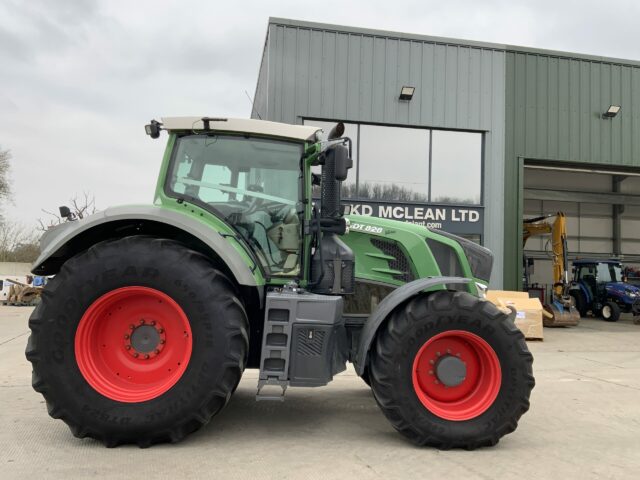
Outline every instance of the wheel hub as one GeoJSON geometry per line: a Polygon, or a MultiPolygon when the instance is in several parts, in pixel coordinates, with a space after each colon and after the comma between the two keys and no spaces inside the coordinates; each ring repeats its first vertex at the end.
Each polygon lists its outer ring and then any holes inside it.
{"type": "Polygon", "coordinates": [[[446,355],[438,360],[435,366],[435,374],[439,381],[447,387],[455,387],[461,384],[466,378],[467,373],[466,364],[458,357],[450,355],[446,355]]]}
{"type": "Polygon", "coordinates": [[[130,325],[128,329],[132,332],[124,334],[125,349],[135,358],[150,359],[160,354],[166,343],[164,328],[159,323],[154,320],[148,322],[144,319],[141,319],[138,325],[130,325]]]}

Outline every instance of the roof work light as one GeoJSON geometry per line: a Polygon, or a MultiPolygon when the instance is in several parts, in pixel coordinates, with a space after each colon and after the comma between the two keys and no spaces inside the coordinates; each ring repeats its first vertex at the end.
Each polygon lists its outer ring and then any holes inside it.
{"type": "Polygon", "coordinates": [[[621,106],[617,105],[610,105],[608,109],[602,114],[602,118],[605,119],[609,119],[613,118],[618,115],[621,109],[621,106]]]}
{"type": "Polygon", "coordinates": [[[407,100],[407,101],[411,100],[414,94],[415,88],[416,87],[406,86],[402,86],[399,98],[401,100],[407,100]]]}

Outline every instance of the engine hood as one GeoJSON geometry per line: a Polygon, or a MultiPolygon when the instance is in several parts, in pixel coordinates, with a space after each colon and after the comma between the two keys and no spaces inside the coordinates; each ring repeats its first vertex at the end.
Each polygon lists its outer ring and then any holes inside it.
{"type": "Polygon", "coordinates": [[[620,296],[640,297],[640,288],[630,284],[622,282],[611,282],[606,285],[606,289],[609,293],[616,294],[620,296]]]}
{"type": "Polygon", "coordinates": [[[350,231],[354,231],[382,235],[386,235],[400,233],[405,233],[417,235],[424,237],[440,237],[445,236],[448,238],[454,238],[464,240],[460,237],[447,233],[443,234],[439,231],[430,229],[424,226],[402,221],[370,216],[354,215],[348,215],[344,217],[350,221],[350,231]]]}
{"type": "MultiPolygon", "coordinates": [[[[418,278],[437,275],[458,276],[477,279],[484,283],[489,283],[493,261],[493,255],[489,250],[469,240],[443,231],[433,230],[423,226],[396,220],[368,216],[354,215],[345,216],[350,221],[349,232],[342,238],[357,252],[366,249],[369,244],[360,242],[357,238],[363,234],[398,243],[411,259],[418,278]]],[[[358,258],[356,264],[356,271],[358,271],[358,262],[362,265],[366,264],[367,258],[358,258]]]]}

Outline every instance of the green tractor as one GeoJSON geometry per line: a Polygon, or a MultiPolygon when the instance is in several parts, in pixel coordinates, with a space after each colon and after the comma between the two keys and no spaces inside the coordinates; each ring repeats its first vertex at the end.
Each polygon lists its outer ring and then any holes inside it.
{"type": "Polygon", "coordinates": [[[130,442],[144,447],[161,442],[176,442],[204,425],[226,405],[247,368],[259,369],[256,400],[282,400],[288,387],[323,387],[351,361],[393,427],[416,443],[444,449],[460,447],[469,449],[496,444],[502,436],[515,430],[520,416],[527,411],[533,383],[532,360],[523,336],[509,316],[483,298],[494,260],[489,250],[454,235],[396,221],[348,215],[341,202],[341,185],[352,165],[349,138],[342,138],[343,124],[336,125],[323,142],[319,128],[254,120],[192,117],[152,121],[145,130],[154,139],[167,130],[168,141],[152,206],[114,207],[78,221],[62,206],[61,211],[68,221],[46,232],[41,241],[41,254],[32,268],[35,275],[53,275],[30,319],[31,334],[25,354],[33,366],[33,387],[45,397],[49,414],[66,422],[76,437],[94,437],[109,447],[130,442]],[[319,165],[322,174],[311,173],[319,165]]]}

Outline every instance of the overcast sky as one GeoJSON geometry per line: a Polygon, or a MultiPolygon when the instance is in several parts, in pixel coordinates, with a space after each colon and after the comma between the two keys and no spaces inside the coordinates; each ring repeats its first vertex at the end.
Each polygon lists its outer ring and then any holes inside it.
{"type": "Polygon", "coordinates": [[[56,209],[76,193],[93,192],[99,208],[126,203],[151,203],[165,138],[154,141],[144,135],[143,125],[151,118],[174,115],[249,116],[251,107],[244,90],[253,96],[269,16],[521,45],[640,60],[640,1],[529,1],[504,0],[328,1],[182,1],[0,0],[0,148],[12,150],[14,205],[5,206],[5,215],[31,225],[42,215],[41,208],[56,209]]]}

